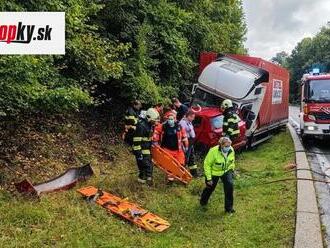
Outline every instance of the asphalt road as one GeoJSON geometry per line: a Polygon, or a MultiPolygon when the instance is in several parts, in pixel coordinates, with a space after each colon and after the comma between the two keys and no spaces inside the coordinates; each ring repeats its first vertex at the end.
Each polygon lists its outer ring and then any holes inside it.
{"type": "MultiPolygon", "coordinates": [[[[329,184],[315,182],[314,185],[317,193],[320,216],[324,232],[324,237],[327,243],[327,246],[330,247],[330,143],[330,139],[326,140],[322,140],[310,139],[304,146],[307,153],[307,157],[310,163],[311,167],[315,172],[313,172],[313,178],[321,180],[329,181],[329,184]]],[[[289,117],[290,123],[296,130],[298,134],[300,134],[299,121],[299,107],[290,106],[289,111],[290,119],[289,117]]]]}

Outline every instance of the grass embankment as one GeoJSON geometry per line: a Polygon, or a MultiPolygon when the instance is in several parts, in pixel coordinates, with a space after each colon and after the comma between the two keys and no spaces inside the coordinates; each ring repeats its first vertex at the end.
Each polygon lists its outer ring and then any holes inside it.
{"type": "MultiPolygon", "coordinates": [[[[81,185],[94,185],[128,198],[169,221],[172,225],[166,232],[158,234],[145,232],[115,216],[110,216],[100,206],[86,203],[74,189],[69,191],[43,195],[39,201],[30,201],[1,189],[0,194],[0,239],[1,247],[164,247],[292,247],[294,234],[295,210],[295,182],[291,181],[265,185],[255,186],[261,182],[286,177],[294,177],[292,173],[284,173],[283,167],[293,161],[293,154],[285,155],[294,149],[288,133],[281,133],[255,150],[242,153],[237,156],[237,166],[240,176],[235,183],[235,208],[237,213],[231,216],[224,215],[222,185],[219,184],[210,201],[207,210],[202,210],[198,205],[199,196],[204,186],[203,178],[192,181],[187,187],[180,185],[167,186],[162,173],[155,168],[155,187],[140,186],[136,181],[136,175],[131,173],[136,171],[134,158],[123,145],[109,143],[107,136],[94,133],[89,137],[74,124],[65,124],[62,129],[49,131],[38,131],[40,145],[33,146],[38,150],[37,155],[42,156],[30,163],[17,157],[14,164],[16,169],[27,165],[26,173],[34,181],[49,178],[49,174],[56,175],[59,171],[82,162],[91,161],[96,172],[96,176],[81,185]],[[111,173],[103,176],[100,171],[111,173]]],[[[1,169],[3,182],[7,182],[11,177],[8,170],[1,169]]]]}

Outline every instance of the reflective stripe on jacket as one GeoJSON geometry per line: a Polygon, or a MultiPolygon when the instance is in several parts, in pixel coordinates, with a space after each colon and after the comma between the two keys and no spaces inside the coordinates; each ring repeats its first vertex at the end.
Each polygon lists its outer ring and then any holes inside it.
{"type": "Polygon", "coordinates": [[[149,155],[152,142],[151,143],[152,128],[151,126],[146,119],[140,119],[136,127],[136,130],[133,137],[133,151],[135,155],[140,156],[141,154],[145,155],[149,155]]]}
{"type": "Polygon", "coordinates": [[[240,135],[240,131],[239,127],[240,117],[233,111],[229,111],[224,114],[223,129],[223,136],[229,136],[230,138],[234,138],[239,136],[240,135]]]}
{"type": "Polygon", "coordinates": [[[221,151],[218,144],[218,146],[212,147],[209,151],[204,161],[204,173],[207,180],[211,180],[213,175],[214,176],[221,176],[225,173],[230,170],[234,170],[235,168],[235,153],[233,148],[231,147],[230,151],[228,153],[226,158],[221,151]]]}
{"type": "Polygon", "coordinates": [[[125,115],[125,125],[128,126],[136,126],[138,122],[139,118],[139,114],[138,111],[134,110],[133,107],[129,107],[126,112],[125,115]]]}

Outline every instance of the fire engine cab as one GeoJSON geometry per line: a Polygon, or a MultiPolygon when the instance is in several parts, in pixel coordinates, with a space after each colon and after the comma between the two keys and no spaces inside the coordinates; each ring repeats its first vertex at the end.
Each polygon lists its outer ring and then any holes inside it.
{"type": "Polygon", "coordinates": [[[312,74],[305,74],[302,79],[301,87],[302,87],[301,101],[300,122],[300,127],[301,135],[304,140],[315,137],[318,138],[330,137],[330,74],[319,74],[319,70],[314,69],[312,74]]]}

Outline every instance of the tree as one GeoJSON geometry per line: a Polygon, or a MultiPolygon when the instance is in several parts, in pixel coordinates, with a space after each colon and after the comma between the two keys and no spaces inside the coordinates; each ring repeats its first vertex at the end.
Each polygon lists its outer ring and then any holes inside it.
{"type": "Polygon", "coordinates": [[[246,29],[241,0],[188,1],[184,0],[175,1],[167,0],[54,0],[9,0],[0,3],[0,9],[8,11],[66,11],[66,54],[62,56],[1,56],[0,61],[0,75],[10,75],[9,71],[25,71],[20,74],[14,73],[15,77],[3,76],[0,86],[0,112],[9,115],[18,115],[24,112],[58,112],[74,110],[84,105],[108,103],[112,105],[116,102],[127,103],[135,98],[139,98],[149,105],[160,101],[167,102],[171,96],[187,95],[196,77],[199,53],[204,50],[210,50],[221,53],[245,53],[243,42],[245,38],[246,29]]]}
{"type": "Polygon", "coordinates": [[[124,72],[123,80],[109,80],[107,92],[119,94],[121,98],[130,99],[138,97],[150,104],[161,100],[165,101],[170,96],[182,94],[190,90],[196,76],[199,53],[204,50],[208,50],[225,53],[245,53],[243,43],[246,31],[241,1],[236,0],[218,1],[168,1],[164,0],[153,1],[116,0],[107,2],[98,20],[105,28],[104,32],[108,35],[121,42],[128,42],[132,45],[124,72]]]}
{"type": "Polygon", "coordinates": [[[272,58],[271,61],[277,63],[282,66],[286,67],[287,63],[287,60],[289,56],[289,54],[284,51],[278,53],[275,55],[276,56],[272,58]]]}
{"type": "Polygon", "coordinates": [[[290,86],[290,90],[291,100],[295,100],[295,101],[299,99],[299,86],[300,80],[304,74],[310,72],[311,68],[316,64],[323,68],[325,72],[330,70],[330,27],[322,27],[319,33],[315,37],[311,38],[305,38],[299,42],[292,52],[291,56],[287,60],[287,66],[290,71],[291,75],[290,86]]]}
{"type": "Polygon", "coordinates": [[[94,86],[111,78],[120,78],[123,73],[123,62],[118,59],[124,56],[129,46],[101,36],[98,31],[99,27],[89,22],[104,6],[96,0],[87,1],[83,0],[51,0],[17,1],[11,0],[0,3],[0,10],[5,11],[66,11],[66,55],[62,56],[0,56],[0,63],[0,115],[16,116],[27,112],[62,113],[66,111],[78,110],[82,105],[89,105],[96,102],[92,97],[94,86]]]}

